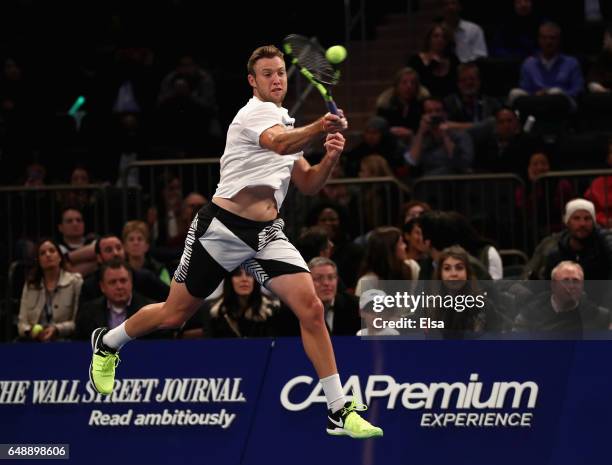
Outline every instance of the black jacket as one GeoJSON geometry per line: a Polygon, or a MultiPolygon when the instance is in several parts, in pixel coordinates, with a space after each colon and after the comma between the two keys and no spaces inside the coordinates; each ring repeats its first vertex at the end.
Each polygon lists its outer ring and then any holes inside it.
{"type": "Polygon", "coordinates": [[[610,322],[610,310],[600,307],[588,299],[582,299],[576,309],[570,311],[558,313],[552,307],[550,292],[544,292],[539,295],[519,313],[515,320],[513,331],[549,332],[567,337],[581,338],[586,333],[590,331],[604,331],[608,329],[610,322]]]}
{"type": "MultiPolygon", "coordinates": [[[[162,302],[166,300],[169,292],[169,287],[164,283],[148,269],[140,269],[138,270],[133,270],[133,285],[134,291],[155,302],[162,302]]],[[[100,277],[99,270],[88,276],[84,281],[81,292],[80,299],[80,306],[86,303],[103,296],[99,285],[100,277]]]]}
{"type": "MultiPolygon", "coordinates": [[[[75,339],[79,339],[86,340],[90,338],[91,334],[96,328],[108,326],[109,311],[106,297],[103,296],[86,303],[79,307],[76,318],[75,339]]],[[[144,306],[154,302],[135,292],[134,291],[130,304],[127,308],[127,319],[144,306]]],[[[164,331],[157,331],[147,336],[151,338],[159,338],[168,337],[171,333],[164,331]]]]}
{"type": "MultiPolygon", "coordinates": [[[[361,320],[359,312],[359,303],[358,298],[350,294],[344,292],[336,293],[334,301],[332,330],[330,332],[331,335],[355,335],[361,328],[361,320]]],[[[299,320],[295,315],[287,306],[283,305],[278,315],[274,320],[275,331],[278,336],[300,336],[299,320]]]]}

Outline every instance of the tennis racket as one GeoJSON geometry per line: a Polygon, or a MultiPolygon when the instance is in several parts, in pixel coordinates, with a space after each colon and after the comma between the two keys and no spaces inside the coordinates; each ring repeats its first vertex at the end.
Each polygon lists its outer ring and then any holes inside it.
{"type": "Polygon", "coordinates": [[[341,73],[326,59],[324,50],[315,38],[311,39],[297,34],[292,34],[283,39],[283,48],[286,54],[291,56],[291,63],[299,68],[300,72],[321,94],[325,102],[330,113],[338,115],[338,108],[332,97],[329,87],[337,84],[341,73]]]}

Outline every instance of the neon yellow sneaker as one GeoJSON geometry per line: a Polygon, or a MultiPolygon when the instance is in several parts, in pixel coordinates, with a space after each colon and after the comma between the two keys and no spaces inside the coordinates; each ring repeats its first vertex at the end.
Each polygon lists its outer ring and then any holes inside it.
{"type": "Polygon", "coordinates": [[[93,354],[89,372],[90,381],[95,390],[99,393],[106,395],[111,394],[114,388],[115,370],[120,361],[117,351],[105,346],[102,341],[104,335],[108,332],[108,328],[99,328],[93,331],[91,338],[91,342],[93,354]]]}
{"type": "Polygon", "coordinates": [[[347,401],[342,409],[334,413],[328,411],[327,433],[336,436],[346,435],[358,439],[363,439],[383,436],[383,431],[381,428],[374,426],[362,418],[357,412],[367,410],[367,406],[363,404],[358,404],[354,399],[351,401],[347,401]]]}

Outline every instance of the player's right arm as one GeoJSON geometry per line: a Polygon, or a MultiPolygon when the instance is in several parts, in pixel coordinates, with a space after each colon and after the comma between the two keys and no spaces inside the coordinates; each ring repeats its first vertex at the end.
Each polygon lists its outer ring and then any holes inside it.
{"type": "Polygon", "coordinates": [[[299,128],[287,128],[280,125],[276,125],[269,128],[262,132],[259,139],[260,146],[275,152],[281,155],[292,154],[301,151],[310,142],[321,134],[339,132],[346,129],[346,120],[340,116],[329,113],[310,124],[299,128]]]}

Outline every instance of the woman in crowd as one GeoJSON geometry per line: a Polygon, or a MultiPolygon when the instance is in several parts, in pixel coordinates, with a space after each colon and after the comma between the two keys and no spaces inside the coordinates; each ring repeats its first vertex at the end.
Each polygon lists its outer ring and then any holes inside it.
{"type": "Polygon", "coordinates": [[[481,291],[469,261],[468,254],[461,246],[451,246],[440,253],[434,275],[435,280],[432,284],[429,294],[441,296],[443,304],[436,307],[430,314],[436,320],[443,323],[442,335],[446,338],[463,338],[468,335],[472,335],[484,332],[489,325],[493,310],[491,303],[486,299],[481,291]],[[444,301],[449,303],[452,299],[453,305],[444,305],[444,301]],[[474,302],[468,305],[467,301],[474,302]],[[471,296],[470,300],[465,298],[471,296]]]}
{"type": "Polygon", "coordinates": [[[263,294],[259,285],[255,282],[254,278],[242,268],[238,268],[224,280],[222,297],[210,304],[209,313],[205,316],[204,329],[204,337],[264,337],[273,336],[273,326],[270,319],[276,315],[280,307],[280,301],[270,298],[263,294]]]}
{"type": "Polygon", "coordinates": [[[83,280],[80,274],[67,272],[64,257],[61,253],[58,245],[50,239],[42,239],[35,247],[36,262],[28,274],[23,289],[18,320],[18,331],[20,337],[43,342],[69,337],[75,331],[75,319],[83,280]]]}
{"type": "Polygon", "coordinates": [[[376,112],[379,117],[383,117],[388,123],[390,133],[402,140],[405,144],[410,144],[413,135],[418,129],[420,122],[422,110],[422,100],[429,97],[429,91],[421,85],[420,79],[418,73],[412,68],[408,67],[404,67],[397,72],[392,86],[383,91],[378,97],[376,103],[376,112]]]}
{"type": "Polygon", "coordinates": [[[535,215],[538,220],[538,237],[548,236],[551,232],[557,232],[564,228],[562,221],[562,215],[566,203],[577,195],[571,182],[566,179],[547,179],[536,182],[537,178],[551,170],[551,157],[546,151],[536,150],[529,157],[526,169],[525,187],[521,186],[517,187],[515,194],[515,201],[518,211],[525,211],[527,222],[532,222],[535,215]]]}
{"type": "Polygon", "coordinates": [[[148,254],[150,243],[149,227],[143,221],[133,220],[126,223],[123,228],[122,235],[123,243],[127,259],[131,267],[135,270],[143,268],[151,271],[165,284],[170,285],[170,276],[168,271],[164,265],[153,258],[148,254]]]}
{"type": "Polygon", "coordinates": [[[453,39],[448,29],[443,24],[435,24],[428,31],[425,38],[425,42],[423,50],[409,59],[408,65],[415,70],[421,78],[421,82],[428,90],[432,96],[442,98],[456,91],[457,69],[459,62],[453,51],[453,39]]]}
{"type": "Polygon", "coordinates": [[[418,274],[418,266],[415,261],[406,259],[406,246],[399,228],[385,226],[376,228],[369,237],[361,276],[357,283],[355,294],[359,296],[369,289],[378,288],[381,281],[386,280],[401,281],[414,279],[418,274]]]}

